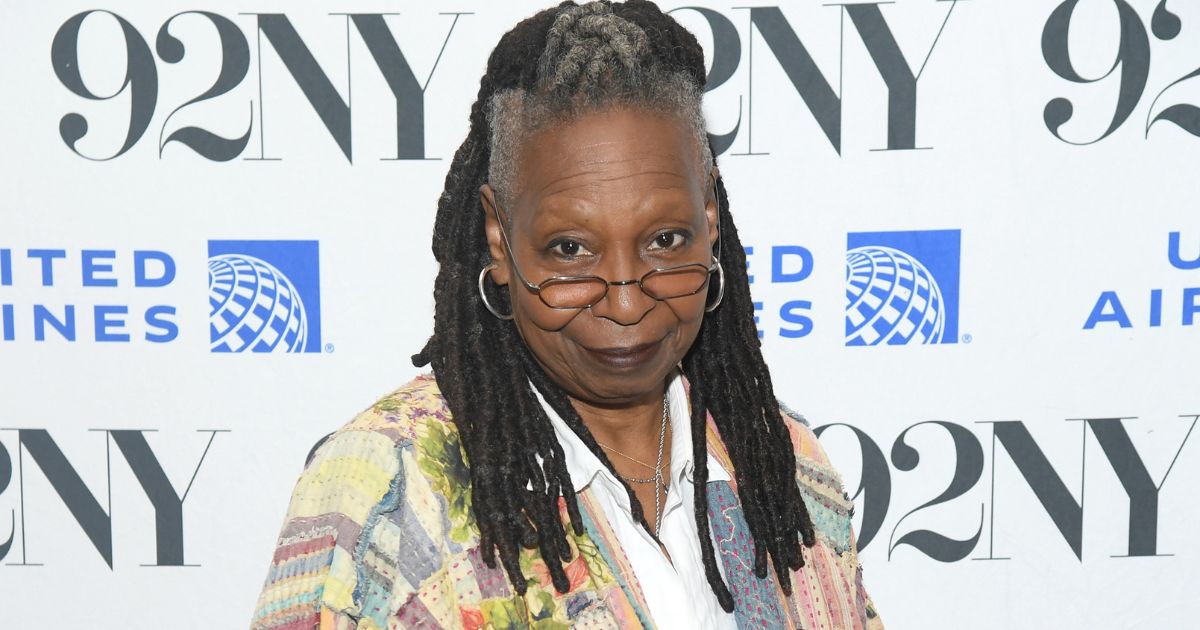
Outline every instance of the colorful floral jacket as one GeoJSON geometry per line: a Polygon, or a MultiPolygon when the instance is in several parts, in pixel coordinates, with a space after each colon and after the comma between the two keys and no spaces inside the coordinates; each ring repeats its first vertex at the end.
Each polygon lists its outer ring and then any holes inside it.
{"type": "MultiPolygon", "coordinates": [[[[571,589],[558,594],[537,550],[526,549],[519,563],[530,584],[524,597],[515,592],[498,562],[494,569],[485,565],[471,505],[469,475],[454,424],[432,376],[420,376],[366,410],[320,445],[299,478],[251,624],[253,630],[432,628],[634,629],[655,627],[630,564],[588,488],[577,496],[587,531],[570,539],[573,560],[566,567],[571,589]]],[[[797,459],[797,479],[817,531],[817,545],[803,548],[805,567],[791,573],[792,596],[784,596],[773,574],[762,580],[753,575],[752,543],[733,482],[709,481],[709,512],[714,543],[735,601],[738,628],[801,628],[813,630],[882,630],[883,626],[863,586],[851,526],[851,504],[817,440],[802,418],[784,409],[797,459]]],[[[707,437],[709,450],[732,474],[733,468],[710,417],[707,437]]]]}

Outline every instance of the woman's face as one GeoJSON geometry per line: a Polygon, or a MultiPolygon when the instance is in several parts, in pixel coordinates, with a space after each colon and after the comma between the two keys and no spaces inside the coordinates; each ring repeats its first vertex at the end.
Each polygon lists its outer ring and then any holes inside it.
{"type": "Polygon", "coordinates": [[[501,230],[506,230],[513,257],[522,276],[534,285],[554,276],[595,275],[612,282],[638,279],[652,269],[691,263],[711,264],[712,244],[717,236],[717,211],[711,185],[713,174],[702,172],[700,153],[693,138],[678,120],[632,109],[614,109],[595,113],[536,132],[523,141],[518,157],[516,192],[508,191],[502,207],[488,184],[480,188],[490,254],[499,267],[491,275],[493,282],[508,286],[516,325],[525,342],[550,377],[576,399],[598,406],[619,406],[661,395],[665,378],[695,340],[705,313],[706,287],[693,295],[657,301],[635,284],[609,287],[606,296],[589,308],[565,310],[549,308],[514,272],[501,230]]]}

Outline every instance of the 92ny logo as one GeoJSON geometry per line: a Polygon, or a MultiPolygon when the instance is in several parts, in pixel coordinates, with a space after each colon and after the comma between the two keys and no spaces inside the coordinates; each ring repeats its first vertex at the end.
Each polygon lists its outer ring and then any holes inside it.
{"type": "MultiPolygon", "coordinates": [[[[1167,8],[1167,0],[1159,0],[1152,13],[1149,29],[1126,0],[1113,0],[1119,20],[1119,33],[1115,60],[1107,72],[1096,78],[1083,77],[1077,70],[1068,48],[1068,39],[1072,29],[1073,17],[1079,0],[1064,0],[1051,13],[1044,27],[1041,45],[1044,58],[1050,69],[1060,77],[1074,83],[1087,84],[1109,80],[1118,82],[1119,90],[1112,117],[1107,128],[1099,137],[1089,141],[1071,141],[1060,135],[1060,127],[1074,116],[1074,104],[1066,98],[1058,97],[1047,102],[1043,114],[1046,126],[1055,137],[1067,143],[1081,145],[1091,144],[1107,137],[1124,124],[1141,100],[1146,90],[1151,58],[1150,34],[1162,42],[1174,42],[1182,30],[1182,19],[1167,8]]],[[[1154,125],[1161,122],[1171,123],[1196,136],[1200,136],[1200,107],[1183,102],[1171,103],[1169,93],[1176,85],[1200,77],[1200,66],[1170,82],[1159,90],[1152,100],[1142,132],[1147,136],[1154,125]]]]}
{"type": "MultiPolygon", "coordinates": [[[[82,113],[68,113],[60,119],[59,132],[66,145],[80,157],[100,161],[112,159],[129,151],[146,134],[159,103],[159,73],[154,55],[167,64],[180,64],[188,53],[185,43],[171,34],[171,24],[188,16],[203,18],[214,27],[221,54],[219,74],[208,88],[173,109],[162,122],[158,145],[159,157],[171,143],[183,145],[210,161],[228,161],[242,154],[251,140],[256,109],[252,100],[244,133],[228,138],[198,126],[173,127],[172,119],[185,108],[226,95],[245,80],[250,68],[250,40],[230,18],[208,11],[185,11],[169,17],[158,30],[153,54],[145,38],[126,18],[107,10],[89,10],[71,17],[60,27],[53,40],[51,51],[52,68],[63,85],[78,97],[94,101],[108,101],[128,92],[129,122],[122,145],[110,156],[84,155],[76,145],[89,131],[89,122],[82,113]],[[125,73],[120,89],[109,95],[96,94],[86,84],[81,73],[79,53],[80,32],[85,22],[95,14],[107,14],[119,24],[125,51],[125,73]]],[[[347,160],[352,161],[351,108],[349,99],[344,99],[287,16],[280,14],[252,14],[256,21],[255,48],[261,50],[263,38],[274,49],[347,160]]],[[[424,159],[424,93],[438,62],[423,83],[417,79],[381,14],[343,14],[348,34],[351,23],[362,38],[395,100],[396,124],[396,152],[393,159],[424,159]]],[[[259,63],[258,128],[263,128],[262,67],[259,63]]],[[[448,14],[452,20],[442,44],[443,50],[461,14],[448,14]]],[[[259,159],[273,159],[266,156],[265,140],[261,138],[259,159]]]]}
{"type": "MultiPolygon", "coordinates": [[[[1148,466],[1130,434],[1131,426],[1145,432],[1148,420],[1131,417],[1081,418],[1066,420],[1080,425],[1081,436],[1078,468],[1055,463],[1046,453],[1046,438],[1038,439],[1025,421],[1015,420],[975,422],[991,434],[981,439],[970,426],[942,420],[920,421],[901,430],[892,443],[889,456],[874,438],[855,426],[838,422],[813,428],[818,437],[830,430],[841,433],[849,430],[861,452],[860,482],[852,497],[862,506],[857,548],[864,549],[881,534],[887,537],[887,557],[904,546],[940,562],[958,562],[978,553],[976,560],[1007,560],[1004,521],[1012,519],[1014,499],[1029,490],[1073,556],[1083,562],[1086,493],[1095,486],[1083,484],[1090,471],[1112,473],[1129,502],[1126,514],[1102,513],[1106,528],[1117,527],[1126,540],[1122,553],[1111,557],[1164,557],[1159,544],[1159,515],[1172,509],[1161,493],[1200,419],[1196,414],[1183,414],[1171,422],[1149,421],[1161,427],[1180,421],[1187,427],[1182,438],[1158,451],[1171,454],[1165,469],[1148,466]],[[951,453],[955,468],[941,493],[903,511],[888,531],[883,525],[896,506],[892,498],[894,485],[922,465],[922,461],[935,461],[951,453]],[[968,536],[911,525],[910,517],[951,504],[962,505],[973,530],[968,536]],[[951,448],[923,449],[914,446],[913,436],[932,433],[950,438],[951,448]],[[987,498],[976,504],[971,497],[976,487],[987,498]],[[1071,488],[1071,479],[1080,479],[1078,490],[1071,488]],[[894,478],[892,468],[902,474],[894,478]],[[972,516],[978,506],[978,520],[972,516]],[[1002,526],[995,526],[999,514],[1002,526]]],[[[1026,523],[1032,516],[1026,511],[1018,517],[1026,523]]]]}

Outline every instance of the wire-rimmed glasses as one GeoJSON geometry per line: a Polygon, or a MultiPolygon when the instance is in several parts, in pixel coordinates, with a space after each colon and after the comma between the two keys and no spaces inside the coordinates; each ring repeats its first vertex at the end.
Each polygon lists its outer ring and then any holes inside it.
{"type": "MultiPolygon", "coordinates": [[[[720,292],[724,289],[723,269],[714,255],[711,259],[711,264],[693,263],[652,269],[637,279],[610,281],[595,275],[553,276],[539,283],[530,282],[519,269],[507,236],[507,226],[493,206],[507,253],[518,278],[527,289],[536,294],[548,308],[563,310],[573,310],[589,308],[600,302],[607,294],[610,286],[638,285],[647,296],[659,301],[695,295],[707,286],[710,274],[715,271],[719,274],[720,292]]],[[[721,302],[720,294],[712,307],[721,302]]]]}

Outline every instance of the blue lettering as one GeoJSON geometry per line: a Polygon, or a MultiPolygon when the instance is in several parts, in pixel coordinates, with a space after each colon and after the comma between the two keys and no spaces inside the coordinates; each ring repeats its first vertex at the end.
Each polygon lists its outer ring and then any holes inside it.
{"type": "MultiPolygon", "coordinates": [[[[755,310],[754,321],[757,327],[760,321],[760,319],[757,313],[763,310],[763,302],[753,302],[754,312],[755,310]]],[[[760,329],[757,330],[757,335],[760,339],[764,337],[764,332],[760,329]]]]}
{"type": "Polygon", "coordinates": [[[0,286],[12,286],[11,250],[7,249],[0,249],[0,286]]]}
{"type": "Polygon", "coordinates": [[[1200,253],[1197,253],[1196,257],[1190,260],[1183,260],[1181,256],[1180,236],[1180,232],[1169,232],[1168,257],[1171,265],[1179,269],[1184,270],[1200,269],[1200,253]]]}
{"type": "Polygon", "coordinates": [[[15,339],[14,328],[14,308],[12,304],[0,305],[0,311],[3,315],[3,339],[6,341],[12,341],[15,339]]]}
{"type": "Polygon", "coordinates": [[[96,342],[127,342],[131,339],[128,333],[120,332],[109,332],[111,327],[122,327],[126,324],[123,317],[118,318],[109,316],[122,316],[128,314],[128,307],[121,305],[97,305],[94,307],[95,337],[96,342]]]}
{"type": "MultiPolygon", "coordinates": [[[[744,249],[746,257],[746,264],[747,272],[749,272],[750,265],[750,261],[749,259],[752,254],[754,250],[753,246],[745,246],[744,249]]],[[[754,275],[747,273],[748,283],[752,284],[754,281],[754,275]]]]}
{"type": "Polygon", "coordinates": [[[1084,326],[1084,330],[1093,329],[1097,323],[1110,321],[1119,323],[1121,328],[1128,328],[1132,325],[1120,300],[1115,291],[1106,291],[1101,293],[1084,326]],[[1111,312],[1105,312],[1106,306],[1111,308],[1111,312]]]}
{"type": "Polygon", "coordinates": [[[1157,327],[1161,326],[1162,289],[1153,289],[1151,292],[1150,327],[1157,327]]]}
{"type": "Polygon", "coordinates": [[[810,316],[804,313],[811,311],[812,307],[811,301],[803,300],[794,300],[784,303],[780,310],[780,316],[785,322],[798,325],[799,328],[788,328],[780,327],[779,334],[786,338],[798,338],[806,336],[812,331],[813,321],[810,316]]]}
{"type": "Polygon", "coordinates": [[[75,341],[75,308],[72,304],[64,306],[64,318],[60,320],[48,309],[42,305],[34,305],[33,309],[35,337],[36,341],[45,341],[45,326],[48,321],[58,332],[66,341],[75,341]]]}
{"type": "Polygon", "coordinates": [[[801,246],[772,246],[772,283],[804,281],[812,272],[813,258],[809,249],[801,246]],[[801,266],[800,270],[788,273],[783,270],[785,256],[799,256],[801,266]]]}
{"type": "Polygon", "coordinates": [[[1186,326],[1194,323],[1195,316],[1200,310],[1200,304],[1197,303],[1197,298],[1200,297],[1200,287],[1193,287],[1189,288],[1185,288],[1183,292],[1183,301],[1182,324],[1186,326]]]}
{"type": "Polygon", "coordinates": [[[66,258],[66,251],[61,249],[56,250],[46,249],[29,249],[26,254],[31,258],[37,258],[41,259],[41,264],[42,286],[53,286],[53,262],[55,258],[66,258]]]}
{"type": "Polygon", "coordinates": [[[161,330],[161,333],[147,332],[145,336],[147,341],[158,343],[170,342],[177,338],[179,330],[177,324],[165,316],[174,316],[176,312],[175,307],[163,305],[150,307],[146,312],[145,320],[148,325],[161,330]]]}
{"type": "Polygon", "coordinates": [[[135,287],[161,287],[170,284],[175,277],[176,267],[173,258],[165,252],[150,250],[136,250],[134,253],[135,287]],[[162,266],[161,273],[156,277],[150,277],[147,268],[147,261],[157,260],[162,266]]]}
{"type": "Polygon", "coordinates": [[[98,262],[103,260],[108,261],[115,259],[116,252],[112,250],[82,250],[82,285],[86,287],[117,287],[117,280],[113,278],[96,278],[96,272],[111,273],[113,269],[111,262],[98,262]]]}

